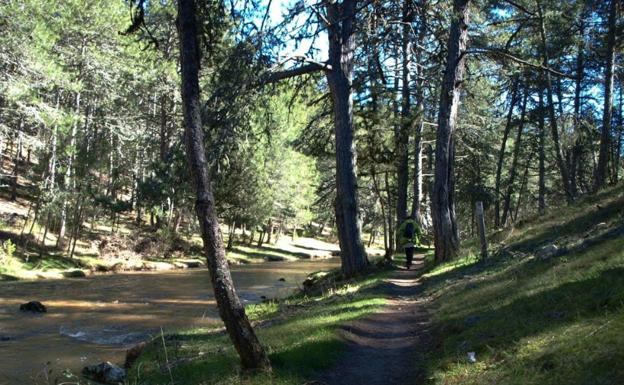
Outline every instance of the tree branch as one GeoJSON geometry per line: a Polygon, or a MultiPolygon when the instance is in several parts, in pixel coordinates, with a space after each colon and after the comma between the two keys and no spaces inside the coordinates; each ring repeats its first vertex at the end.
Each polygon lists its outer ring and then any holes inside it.
{"type": "Polygon", "coordinates": [[[493,48],[482,47],[466,51],[466,54],[482,54],[500,57],[510,60],[519,64],[531,67],[545,71],[547,71],[554,75],[571,79],[576,79],[576,76],[570,75],[545,66],[541,64],[536,64],[520,58],[509,53],[503,50],[493,48]]]}
{"type": "Polygon", "coordinates": [[[536,13],[529,10],[525,7],[521,5],[514,1],[510,0],[502,0],[506,3],[514,7],[527,14],[532,16],[536,16],[536,13]]]}
{"type": "Polygon", "coordinates": [[[323,63],[313,62],[309,62],[309,63],[295,68],[278,71],[270,71],[261,76],[258,82],[260,85],[264,85],[279,82],[279,81],[295,77],[320,71],[327,71],[331,70],[331,66],[323,63]]]}

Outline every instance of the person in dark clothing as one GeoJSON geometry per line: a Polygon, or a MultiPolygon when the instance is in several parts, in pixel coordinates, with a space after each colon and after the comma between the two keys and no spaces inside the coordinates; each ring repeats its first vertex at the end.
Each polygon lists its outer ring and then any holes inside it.
{"type": "Polygon", "coordinates": [[[406,256],[406,268],[410,269],[413,259],[415,247],[420,244],[421,230],[419,224],[415,220],[410,217],[407,218],[401,225],[399,228],[400,240],[400,245],[404,248],[406,256]]]}

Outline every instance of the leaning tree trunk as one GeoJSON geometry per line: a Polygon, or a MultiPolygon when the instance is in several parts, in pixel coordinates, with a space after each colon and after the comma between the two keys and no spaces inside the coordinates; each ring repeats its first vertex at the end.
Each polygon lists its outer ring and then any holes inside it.
{"type": "Polygon", "coordinates": [[[448,43],[447,61],[441,91],[436,142],[435,177],[432,197],[435,252],[435,258],[438,263],[450,259],[455,256],[459,247],[459,236],[455,217],[454,200],[454,146],[454,136],[460,96],[460,85],[463,78],[465,67],[465,55],[467,40],[467,25],[469,21],[469,11],[468,7],[470,0],[454,0],[453,9],[453,15],[448,43]]]}
{"type": "Polygon", "coordinates": [[[197,34],[198,34],[195,0],[178,0],[178,9],[180,44],[181,84],[187,156],[197,197],[196,204],[196,212],[200,225],[204,247],[215,297],[221,317],[228,333],[240,357],[244,369],[261,369],[270,370],[270,363],[264,349],[257,338],[245,313],[244,308],[235,291],[220,233],[205,152],[201,119],[199,80],[200,53],[197,34]]]}
{"type": "Polygon", "coordinates": [[[354,139],[352,88],[353,70],[353,58],[355,47],[354,25],[356,0],[345,0],[341,3],[327,2],[327,12],[330,23],[328,27],[329,47],[329,63],[331,67],[326,74],[332,98],[334,118],[334,131],[336,143],[336,185],[337,193],[335,204],[336,222],[341,253],[342,271],[346,277],[351,277],[364,269],[368,262],[361,236],[361,225],[359,217],[359,212],[356,169],[356,150],[354,139]]]}
{"type": "Polygon", "coordinates": [[[518,127],[517,135],[515,141],[512,162],[509,178],[507,182],[507,189],[504,198],[503,211],[501,224],[506,227],[509,214],[510,214],[512,197],[519,159],[520,151],[522,143],[522,136],[524,128],[525,116],[527,104],[527,100],[529,96],[528,90],[526,90],[522,104],[520,121],[518,127]]]}
{"type": "Polygon", "coordinates": [[[610,142],[611,136],[611,122],[613,113],[612,100],[612,92],[614,80],[615,49],[616,37],[616,27],[617,5],[622,0],[611,0],[608,22],[609,28],[607,40],[607,53],[605,67],[604,103],[603,112],[603,119],[599,155],[595,178],[594,191],[604,187],[606,181],[610,142]]]}
{"type": "Polygon", "coordinates": [[[511,128],[514,109],[518,98],[519,79],[516,77],[513,82],[509,109],[500,149],[498,157],[495,180],[495,208],[494,219],[496,227],[500,226],[500,203],[502,170],[503,166],[506,146],[508,138],[511,128]]]}

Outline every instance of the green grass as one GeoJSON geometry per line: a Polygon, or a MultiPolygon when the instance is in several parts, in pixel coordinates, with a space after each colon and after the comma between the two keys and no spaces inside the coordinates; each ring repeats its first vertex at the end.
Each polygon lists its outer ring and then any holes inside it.
{"type": "Polygon", "coordinates": [[[460,259],[436,267],[425,274],[425,292],[433,299],[432,318],[435,341],[428,359],[428,383],[449,385],[470,384],[572,384],[624,384],[624,271],[624,237],[612,238],[582,251],[542,260],[533,256],[535,248],[549,242],[560,244],[573,243],[591,233],[598,223],[605,222],[607,227],[622,225],[623,190],[621,186],[550,215],[506,234],[505,247],[522,253],[514,257],[500,256],[484,263],[478,261],[470,251],[463,253],[460,259]],[[476,352],[477,363],[468,363],[467,352],[476,352]]]}
{"type": "Polygon", "coordinates": [[[176,383],[188,385],[201,384],[229,384],[233,383],[256,384],[300,384],[315,376],[318,372],[331,366],[342,353],[343,343],[337,331],[338,327],[346,322],[374,312],[387,302],[382,295],[366,289],[371,288],[388,275],[387,271],[379,272],[338,286],[327,295],[310,297],[302,295],[246,307],[249,318],[256,322],[270,319],[269,324],[256,328],[259,337],[267,349],[273,366],[273,374],[240,375],[238,358],[228,338],[205,329],[182,330],[165,338],[169,362],[174,362],[170,374],[165,368],[166,359],[162,339],[155,339],[131,372],[131,384],[169,384],[171,376],[176,383]]]}

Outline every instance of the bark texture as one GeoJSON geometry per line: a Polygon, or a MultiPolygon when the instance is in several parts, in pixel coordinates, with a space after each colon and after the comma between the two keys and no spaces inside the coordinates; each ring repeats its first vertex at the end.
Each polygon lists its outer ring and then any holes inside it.
{"type": "Polygon", "coordinates": [[[544,215],[546,210],[545,195],[546,191],[545,184],[545,121],[543,112],[544,108],[543,91],[541,88],[538,94],[538,104],[540,113],[538,123],[538,159],[539,163],[538,170],[538,212],[540,216],[544,215]]]}
{"type": "Polygon", "coordinates": [[[507,117],[497,163],[495,182],[495,215],[494,213],[495,226],[500,226],[500,220],[501,182],[503,165],[505,154],[506,146],[512,124],[513,113],[518,97],[518,87],[519,79],[514,79],[512,87],[510,105],[507,117]]]}
{"type": "Polygon", "coordinates": [[[331,68],[326,74],[332,97],[334,121],[334,131],[336,143],[336,184],[337,194],[335,204],[336,220],[341,253],[342,271],[346,277],[351,277],[361,271],[367,266],[368,262],[361,236],[361,225],[359,215],[357,176],[356,171],[357,157],[354,137],[352,87],[353,73],[353,58],[355,50],[355,42],[354,29],[356,0],[345,0],[341,3],[327,2],[329,49],[329,64],[331,68]]]}
{"type": "Polygon", "coordinates": [[[199,73],[200,58],[197,34],[196,7],[194,0],[178,0],[178,8],[182,86],[181,87],[187,156],[197,197],[196,204],[196,212],[200,225],[205,252],[215,297],[221,317],[228,333],[240,357],[243,369],[255,369],[270,370],[270,364],[266,354],[251,326],[235,290],[226,258],[215,209],[215,205],[205,153],[200,110],[199,73]]]}
{"type": "MultiPolygon", "coordinates": [[[[413,15],[413,7],[409,0],[404,2],[403,7],[402,45],[401,92],[401,107],[400,122],[395,139],[395,154],[397,185],[396,220],[398,226],[405,221],[407,212],[407,203],[409,175],[409,151],[408,147],[410,126],[412,126],[410,89],[410,64],[411,50],[410,33],[412,29],[413,15]]],[[[396,236],[396,249],[400,250],[400,236],[396,236]]]]}
{"type": "Polygon", "coordinates": [[[414,151],[413,190],[413,198],[411,216],[422,225],[421,206],[423,202],[422,141],[422,137],[424,122],[424,75],[423,50],[425,37],[427,30],[427,1],[422,1],[419,5],[419,9],[418,30],[415,53],[416,72],[416,111],[417,123],[413,125],[415,130],[414,151]]]}
{"type": "Polygon", "coordinates": [[[514,191],[514,185],[519,161],[520,151],[522,144],[522,137],[524,126],[527,103],[529,95],[528,91],[525,91],[524,100],[522,101],[521,114],[514,146],[514,150],[513,155],[506,192],[504,197],[503,212],[501,222],[506,227],[511,208],[512,195],[514,191]]]}
{"type": "Polygon", "coordinates": [[[453,7],[453,13],[448,44],[447,61],[441,91],[436,142],[435,177],[432,197],[435,252],[436,262],[446,261],[456,255],[459,245],[459,237],[455,212],[454,192],[455,186],[454,164],[455,152],[454,135],[460,98],[460,88],[465,70],[465,66],[467,38],[467,25],[469,21],[469,0],[454,0],[453,7]]]}

